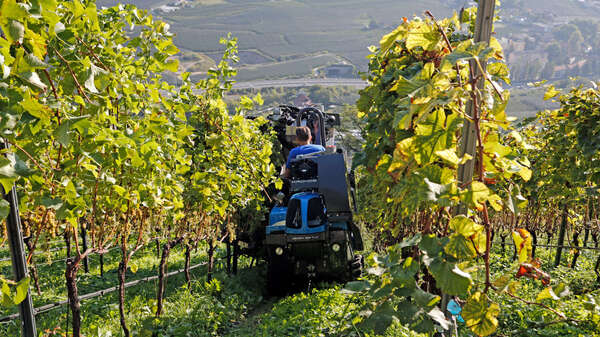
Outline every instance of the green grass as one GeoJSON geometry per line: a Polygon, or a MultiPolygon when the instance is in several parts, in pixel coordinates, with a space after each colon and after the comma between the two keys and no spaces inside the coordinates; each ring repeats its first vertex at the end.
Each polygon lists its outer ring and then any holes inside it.
{"type": "MultiPolygon", "coordinates": [[[[555,301],[548,299],[541,301],[546,305],[562,312],[569,318],[581,321],[573,324],[560,323],[535,327],[536,322],[558,320],[555,315],[537,306],[523,304],[522,302],[505,296],[494,295],[494,299],[498,301],[501,308],[499,332],[499,336],[526,336],[530,337],[563,336],[598,336],[599,322],[588,321],[587,313],[584,309],[582,304],[586,299],[585,294],[600,295],[600,286],[597,281],[594,266],[598,251],[582,250],[575,269],[570,267],[574,251],[563,250],[560,267],[554,268],[555,248],[543,248],[537,247],[535,256],[541,260],[541,269],[549,273],[551,280],[550,286],[555,286],[562,282],[569,287],[571,294],[561,301],[555,301]]],[[[512,247],[507,245],[505,254],[501,252],[500,245],[494,245],[495,254],[491,256],[492,279],[495,279],[506,273],[514,275],[517,271],[517,263],[512,260],[512,247]]],[[[521,278],[522,286],[517,288],[516,295],[530,301],[535,301],[537,294],[546,287],[538,280],[521,278]]],[[[540,238],[539,244],[546,244],[546,237],[540,238]]],[[[483,274],[479,273],[477,277],[482,280],[483,274]]],[[[589,242],[587,246],[593,246],[593,242],[589,242]]],[[[566,241],[564,245],[570,245],[566,241]]]]}
{"type": "MultiPolygon", "coordinates": [[[[353,327],[352,323],[365,299],[360,296],[342,294],[340,285],[321,283],[312,285],[312,289],[282,298],[268,298],[264,289],[266,269],[264,263],[250,268],[248,259],[243,259],[238,276],[227,276],[222,265],[216,265],[215,282],[205,283],[205,267],[193,270],[191,287],[186,287],[183,274],[170,277],[167,283],[164,313],[160,319],[154,319],[156,283],[150,282],[126,289],[127,320],[134,336],[187,336],[202,337],[215,336],[238,337],[265,336],[330,336],[356,334],[360,326],[353,327]]],[[[550,273],[552,286],[564,281],[573,293],[560,303],[544,300],[546,304],[566,313],[568,317],[579,320],[577,325],[561,323],[539,328],[532,328],[532,322],[553,318],[547,312],[535,306],[528,306],[516,300],[499,297],[501,312],[498,336],[597,336],[597,325],[589,321],[581,305],[585,294],[598,294],[598,286],[593,268],[597,255],[596,251],[583,251],[575,269],[569,267],[573,252],[565,251],[559,267],[553,268],[555,249],[538,248],[535,253],[542,263],[542,269],[550,273]]],[[[116,292],[82,302],[83,332],[85,336],[121,336],[116,292]]],[[[93,260],[90,275],[80,274],[79,285],[81,294],[116,284],[116,272],[119,256],[117,251],[108,253],[105,260],[107,273],[104,279],[99,278],[97,260],[93,260]]],[[[37,305],[50,301],[64,298],[63,265],[54,265],[42,271],[44,296],[33,295],[37,305]]],[[[38,331],[57,331],[56,337],[65,332],[70,315],[65,306],[37,316],[38,331]]],[[[512,247],[508,246],[503,253],[499,245],[494,245],[491,264],[493,280],[504,273],[515,274],[517,264],[512,258],[512,247]]],[[[156,273],[157,257],[152,244],[134,256],[134,261],[140,268],[135,274],[127,273],[128,281],[156,273]]],[[[521,279],[523,284],[516,294],[531,301],[544,287],[538,280],[521,279]]],[[[423,337],[395,323],[386,331],[385,336],[408,337],[423,337]]],[[[0,336],[18,336],[19,320],[0,325],[0,336]]],[[[169,270],[181,267],[184,255],[180,246],[171,251],[169,270]]],[[[203,251],[193,254],[196,263],[205,259],[203,251]]],[[[472,275],[481,282],[484,276],[482,269],[472,275]]],[[[470,336],[462,324],[460,336],[470,336]]],[[[57,252],[53,258],[60,258],[64,252],[57,252]]],[[[546,237],[540,237],[540,243],[546,243],[546,237]]],[[[6,265],[1,271],[6,274],[6,265]]]]}
{"type": "MultiPolygon", "coordinates": [[[[103,330],[112,332],[113,336],[120,336],[120,327],[118,315],[118,294],[114,292],[107,295],[81,301],[83,335],[96,336],[103,330]]],[[[78,274],[78,289],[80,295],[104,289],[118,285],[117,276],[117,270],[120,259],[120,249],[112,250],[104,256],[104,278],[100,277],[99,259],[97,255],[92,255],[90,259],[90,273],[84,273],[82,266],[78,274]]],[[[32,296],[35,307],[66,299],[66,289],[64,277],[64,263],[56,263],[46,266],[43,259],[38,259],[41,292],[38,296],[32,287],[32,296]]],[[[156,281],[150,281],[126,289],[126,303],[128,315],[128,321],[131,327],[139,326],[146,319],[153,316],[156,294],[156,281]]],[[[126,282],[157,274],[159,259],[156,255],[155,245],[152,243],[135,254],[131,262],[137,266],[138,270],[133,274],[130,268],[126,274],[126,282]]],[[[168,318],[170,310],[177,310],[181,305],[170,305],[171,301],[179,301],[191,296],[181,294],[182,290],[186,292],[184,274],[178,274],[169,278],[167,283],[165,315],[168,318]],[[171,299],[171,293],[176,297],[171,299]]],[[[58,327],[64,329],[67,323],[67,306],[61,307],[36,316],[38,331],[52,330],[58,327]]],[[[169,270],[184,268],[184,252],[182,247],[175,247],[170,254],[168,266],[169,270]]],[[[5,324],[0,324],[0,335],[17,336],[19,319],[5,324]]],[[[204,287],[206,267],[199,267],[191,272],[196,282],[195,289],[204,287]]],[[[205,261],[205,250],[201,247],[196,253],[192,253],[192,265],[205,261]]],[[[4,261],[1,269],[2,275],[10,275],[10,260],[7,265],[4,261]]],[[[64,258],[64,250],[49,254],[52,260],[64,258]]],[[[9,310],[0,310],[0,316],[8,315],[16,312],[16,307],[9,310]]],[[[223,270],[222,263],[217,263],[215,268],[223,270]]],[[[222,249],[218,249],[219,256],[223,254],[222,249]]]]}

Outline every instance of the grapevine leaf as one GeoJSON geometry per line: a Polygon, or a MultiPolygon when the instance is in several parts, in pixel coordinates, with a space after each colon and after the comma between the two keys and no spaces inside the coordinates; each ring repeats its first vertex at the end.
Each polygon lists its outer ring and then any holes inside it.
{"type": "Polygon", "coordinates": [[[447,320],[444,314],[438,307],[434,307],[434,308],[426,314],[430,317],[441,326],[444,330],[448,330],[450,328],[451,322],[447,320]]]}
{"type": "Polygon", "coordinates": [[[44,68],[48,67],[48,64],[41,60],[39,58],[32,54],[29,53],[25,55],[24,59],[29,66],[30,68],[35,69],[40,68],[44,68]]]}
{"type": "Polygon", "coordinates": [[[16,292],[13,298],[13,302],[15,305],[21,303],[27,296],[27,295],[29,288],[29,284],[30,278],[26,277],[17,282],[16,288],[16,292]]]}
{"type": "Polygon", "coordinates": [[[15,20],[11,20],[8,27],[7,36],[8,40],[12,43],[17,42],[21,44],[23,43],[24,33],[25,35],[25,29],[24,24],[20,22],[15,20]]]}
{"type": "Polygon", "coordinates": [[[485,252],[487,248],[487,240],[486,233],[482,231],[481,231],[470,237],[470,239],[475,248],[477,252],[481,254],[485,253],[485,252]]]}
{"type": "Polygon", "coordinates": [[[388,300],[381,305],[378,306],[375,310],[368,318],[363,321],[362,325],[364,329],[373,331],[376,334],[384,334],[388,327],[398,320],[396,312],[388,300]]]}
{"type": "Polygon", "coordinates": [[[401,243],[397,244],[397,248],[402,249],[400,248],[412,247],[417,245],[421,241],[422,237],[420,233],[419,233],[408,239],[403,240],[401,243]]]}
{"type": "Polygon", "coordinates": [[[164,65],[165,69],[168,70],[172,72],[178,72],[179,62],[177,59],[171,59],[173,60],[168,60],[164,65]]]}
{"type": "Polygon", "coordinates": [[[451,164],[455,167],[459,164],[460,160],[457,155],[455,151],[451,149],[446,149],[444,150],[436,151],[435,154],[447,162],[451,164]]]}
{"type": "Polygon", "coordinates": [[[13,305],[14,305],[12,293],[10,288],[7,282],[3,280],[2,281],[2,289],[1,287],[2,295],[2,300],[0,304],[4,307],[9,307],[13,305]]]}
{"type": "Polygon", "coordinates": [[[460,61],[462,61],[470,59],[474,56],[466,52],[458,50],[456,50],[451,53],[445,56],[444,59],[445,60],[449,62],[453,65],[454,65],[460,61]]]}
{"type": "Polygon", "coordinates": [[[406,36],[406,29],[403,25],[399,25],[395,30],[390,33],[385,35],[380,41],[380,48],[382,53],[386,53],[394,43],[395,41],[404,39],[406,36]]]}
{"type": "Polygon", "coordinates": [[[508,84],[511,84],[510,78],[509,75],[510,75],[508,67],[503,63],[497,62],[495,62],[488,64],[486,69],[491,76],[495,77],[504,81],[508,84]]]}
{"type": "Polygon", "coordinates": [[[495,332],[498,326],[498,322],[497,318],[500,312],[500,309],[497,303],[491,302],[486,295],[476,291],[467,301],[463,308],[462,315],[466,322],[466,323],[474,333],[481,337],[490,335],[495,332]]]}
{"type": "Polygon", "coordinates": [[[2,199],[0,199],[0,221],[4,219],[6,219],[10,212],[10,205],[6,200],[2,199]]]}
{"type": "Polygon", "coordinates": [[[36,171],[29,168],[27,164],[22,160],[20,158],[18,155],[15,155],[15,163],[14,167],[15,171],[16,174],[22,177],[28,177],[35,173],[36,171]]]}
{"type": "Polygon", "coordinates": [[[406,49],[411,50],[420,47],[426,50],[434,50],[439,42],[441,36],[438,30],[432,25],[430,25],[425,22],[419,24],[419,26],[412,29],[408,31],[406,41],[406,49]]]}
{"type": "Polygon", "coordinates": [[[44,197],[43,199],[42,197],[41,204],[44,206],[51,209],[55,210],[55,211],[59,209],[63,206],[63,201],[60,199],[54,199],[46,197],[44,197]]]}
{"type": "MultiPolygon", "coordinates": [[[[105,70],[90,63],[90,68],[87,72],[87,77],[84,83],[84,87],[93,93],[99,93],[99,91],[95,84],[95,80],[98,75],[106,75],[107,73],[105,70]]],[[[100,88],[101,90],[104,88],[100,88]]]]}
{"type": "Polygon", "coordinates": [[[462,235],[458,234],[451,234],[449,242],[444,248],[445,252],[454,257],[458,259],[467,259],[476,257],[477,253],[473,244],[469,239],[462,235]]]}
{"type": "Polygon", "coordinates": [[[471,285],[472,281],[471,276],[467,273],[461,270],[454,264],[449,262],[439,257],[434,258],[428,258],[424,259],[425,264],[427,265],[429,270],[434,277],[437,285],[442,291],[450,295],[462,295],[467,293],[471,285]]]}
{"type": "Polygon", "coordinates": [[[458,215],[451,219],[449,226],[451,230],[452,230],[456,233],[466,237],[470,237],[475,234],[483,230],[483,226],[477,224],[469,218],[463,215],[458,215]]]}
{"type": "Polygon", "coordinates": [[[419,287],[415,287],[412,293],[412,297],[417,305],[424,308],[432,308],[440,301],[441,297],[424,291],[420,288],[419,287]]]}
{"type": "Polygon", "coordinates": [[[531,179],[533,171],[528,168],[523,166],[522,166],[518,173],[525,181],[529,181],[531,179]]]}
{"type": "Polygon", "coordinates": [[[71,117],[62,122],[60,126],[55,130],[54,135],[59,143],[67,148],[69,146],[72,140],[73,127],[77,126],[78,131],[82,132],[83,130],[79,128],[78,124],[83,122],[90,116],[85,115],[83,116],[71,117]]]}
{"type": "Polygon", "coordinates": [[[278,191],[279,190],[283,187],[283,181],[280,179],[279,179],[275,181],[275,187],[278,191]]]}
{"type": "Polygon", "coordinates": [[[19,74],[19,78],[20,77],[32,85],[42,90],[46,90],[47,86],[46,84],[42,82],[38,74],[34,71],[28,71],[30,72],[26,72],[19,74]]]}
{"type": "Polygon", "coordinates": [[[20,4],[15,0],[3,0],[0,10],[2,13],[3,18],[2,19],[6,18],[6,20],[19,20],[24,18],[28,16],[28,13],[24,6],[20,4]]]}
{"type": "Polygon", "coordinates": [[[551,85],[548,88],[544,95],[544,100],[548,100],[557,96],[561,93],[559,90],[555,89],[555,87],[551,85]]]}
{"type": "Polygon", "coordinates": [[[490,192],[486,185],[478,181],[473,181],[470,185],[467,191],[463,192],[464,198],[467,203],[472,206],[478,207],[487,200],[490,192]]]}
{"type": "Polygon", "coordinates": [[[360,281],[354,281],[348,282],[342,291],[345,293],[352,294],[362,292],[370,289],[370,285],[368,281],[362,280],[358,280],[360,281]]]}
{"type": "Polygon", "coordinates": [[[536,298],[537,303],[538,302],[542,300],[547,299],[559,300],[559,298],[554,292],[552,288],[553,287],[547,287],[539,293],[538,294],[536,298]]]}
{"type": "Polygon", "coordinates": [[[428,256],[432,258],[438,256],[442,252],[444,247],[448,243],[448,238],[446,237],[439,238],[432,234],[427,235],[423,236],[418,248],[427,253],[428,256]]]}
{"type": "Polygon", "coordinates": [[[522,263],[529,260],[532,254],[532,239],[531,234],[526,230],[521,228],[512,232],[512,236],[513,240],[517,253],[519,262],[522,263]]]}
{"type": "Polygon", "coordinates": [[[505,291],[513,277],[513,275],[509,274],[503,274],[503,275],[494,280],[492,284],[496,288],[501,292],[505,291]]]}
{"type": "Polygon", "coordinates": [[[409,256],[402,264],[392,266],[390,270],[390,274],[393,278],[393,282],[394,286],[406,288],[411,288],[415,286],[414,281],[415,274],[418,272],[419,266],[417,262],[409,256]]]}
{"type": "Polygon", "coordinates": [[[407,79],[402,76],[401,75],[394,85],[389,91],[396,91],[399,96],[414,96],[417,92],[425,87],[429,82],[429,80],[421,79],[407,79]]]}
{"type": "Polygon", "coordinates": [[[15,181],[18,177],[15,171],[14,163],[8,160],[4,159],[2,162],[0,169],[0,183],[4,189],[5,193],[11,190],[15,181]]]}

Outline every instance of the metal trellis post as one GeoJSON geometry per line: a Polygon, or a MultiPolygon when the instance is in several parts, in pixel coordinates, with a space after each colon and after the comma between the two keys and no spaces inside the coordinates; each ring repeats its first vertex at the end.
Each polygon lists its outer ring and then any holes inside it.
{"type": "MultiPolygon", "coordinates": [[[[23,236],[21,228],[21,224],[18,206],[18,199],[14,183],[8,194],[2,187],[3,198],[10,204],[10,212],[6,220],[6,227],[9,244],[13,270],[15,279],[17,282],[29,276],[26,261],[26,253],[24,247],[23,236]]],[[[22,323],[22,336],[27,337],[36,337],[35,315],[30,292],[28,287],[27,296],[19,305],[19,310],[22,323]]],[[[0,149],[8,149],[7,145],[3,140],[0,144],[0,149]]]]}

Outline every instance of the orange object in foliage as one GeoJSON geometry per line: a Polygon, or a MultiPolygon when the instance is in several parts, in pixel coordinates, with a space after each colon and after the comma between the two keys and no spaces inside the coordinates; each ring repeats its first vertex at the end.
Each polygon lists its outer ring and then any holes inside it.
{"type": "Polygon", "coordinates": [[[550,282],[550,275],[543,271],[538,268],[532,264],[524,263],[520,265],[515,278],[526,277],[540,280],[543,285],[548,285],[550,282]]]}
{"type": "Polygon", "coordinates": [[[494,178],[490,178],[484,177],[483,179],[485,184],[488,185],[493,185],[497,183],[497,180],[494,178]]]}

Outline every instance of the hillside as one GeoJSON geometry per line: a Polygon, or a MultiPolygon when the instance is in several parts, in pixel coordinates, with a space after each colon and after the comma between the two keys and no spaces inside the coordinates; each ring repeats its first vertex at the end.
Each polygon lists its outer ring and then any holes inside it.
{"type": "MultiPolygon", "coordinates": [[[[359,0],[130,0],[137,6],[150,9],[154,15],[170,23],[176,44],[183,52],[180,60],[184,70],[192,73],[195,80],[204,77],[207,69],[221,58],[219,39],[229,32],[238,39],[240,59],[238,81],[284,78],[299,78],[319,76],[338,77],[357,77],[359,72],[366,70],[368,47],[378,42],[380,37],[390,31],[405,17],[421,15],[427,8],[440,18],[469,5],[467,0],[372,0],[367,2],[359,0]],[[328,65],[347,64],[341,74],[329,70],[328,65]]],[[[500,9],[500,19],[496,24],[496,35],[505,49],[505,55],[511,70],[511,79],[520,90],[526,83],[545,79],[559,81],[576,75],[591,79],[600,77],[600,26],[597,20],[600,15],[600,0],[504,0],[500,9]]],[[[542,106],[541,97],[535,96],[510,106],[510,110],[516,109],[520,115],[526,115],[542,106]]],[[[99,1],[100,5],[114,5],[116,0],[99,1]]]]}

